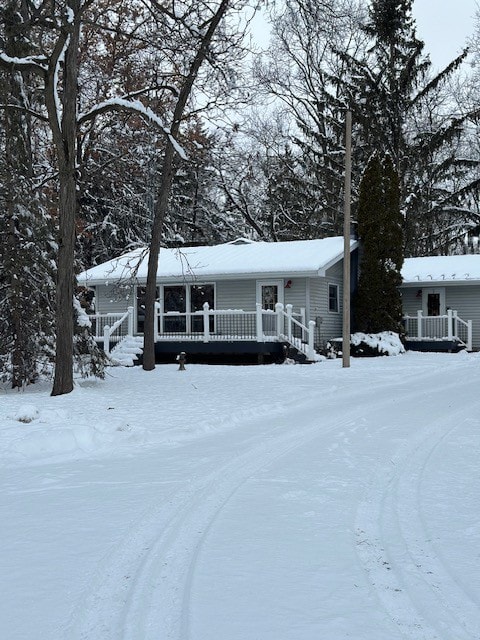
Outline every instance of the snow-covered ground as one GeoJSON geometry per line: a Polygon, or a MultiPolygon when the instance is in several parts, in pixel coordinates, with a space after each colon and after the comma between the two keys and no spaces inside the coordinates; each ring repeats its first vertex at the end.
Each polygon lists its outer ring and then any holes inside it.
{"type": "Polygon", "coordinates": [[[0,637],[9,640],[392,640],[470,640],[480,638],[480,472],[480,354],[408,354],[396,357],[354,360],[350,369],[342,369],[340,359],[307,366],[223,367],[187,365],[185,373],[167,364],[147,374],[139,368],[111,368],[105,382],[81,381],[71,395],[51,398],[46,387],[33,387],[22,393],[0,390],[1,565],[0,637]]]}

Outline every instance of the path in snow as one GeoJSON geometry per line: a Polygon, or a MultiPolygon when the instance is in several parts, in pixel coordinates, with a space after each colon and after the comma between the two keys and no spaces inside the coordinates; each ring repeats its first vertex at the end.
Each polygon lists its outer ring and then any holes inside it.
{"type": "MultiPolygon", "coordinates": [[[[212,471],[211,460],[195,480],[186,483],[166,504],[164,500],[150,504],[148,513],[124,534],[123,540],[101,564],[63,637],[67,640],[205,640],[266,640],[309,640],[325,631],[325,620],[315,617],[315,600],[322,599],[322,609],[331,609],[331,638],[356,637],[427,640],[472,640],[479,637],[479,606],[434,549],[422,513],[423,478],[435,452],[456,429],[460,429],[471,414],[471,404],[461,411],[446,401],[459,393],[465,398],[474,393],[474,384],[450,377],[439,380],[438,372],[421,373],[412,392],[410,380],[386,379],[367,392],[365,386],[350,389],[339,407],[339,398],[301,398],[282,415],[274,417],[274,427],[256,417],[234,437],[217,435],[227,442],[212,471]],[[315,468],[310,480],[321,478],[313,492],[325,492],[334,479],[349,498],[344,505],[326,504],[324,514],[331,508],[330,522],[316,523],[327,532],[322,540],[311,539],[312,551],[326,566],[340,562],[333,550],[337,542],[350,559],[348,579],[339,577],[337,587],[348,591],[333,598],[324,584],[315,584],[319,592],[310,594],[312,619],[303,621],[306,611],[279,613],[285,636],[272,614],[286,593],[271,580],[277,570],[248,553],[243,560],[236,544],[252,536],[252,528],[257,526],[258,508],[275,518],[278,532],[283,524],[270,504],[271,494],[261,504],[261,484],[266,481],[292,483],[299,474],[298,458],[302,460],[302,469],[315,468]],[[245,598],[245,590],[256,593],[256,581],[271,570],[264,581],[269,593],[257,593],[266,608],[265,615],[251,610],[255,597],[245,598]],[[229,577],[244,572],[247,579],[237,592],[229,577]],[[366,624],[373,619],[367,635],[355,635],[360,620],[366,624]],[[348,593],[358,600],[353,618],[348,612],[348,593]],[[401,402],[401,391],[408,387],[408,403],[401,402]],[[322,451],[320,468],[311,461],[322,451]],[[430,407],[441,406],[442,418],[430,407]],[[379,602],[380,613],[371,611],[379,602]]],[[[272,528],[264,535],[260,526],[255,544],[268,556],[272,528]]],[[[300,503],[303,493],[286,492],[282,494],[300,503]]],[[[288,583],[293,576],[279,573],[280,582],[288,583]]],[[[305,572],[313,556],[305,557],[305,572]]]]}

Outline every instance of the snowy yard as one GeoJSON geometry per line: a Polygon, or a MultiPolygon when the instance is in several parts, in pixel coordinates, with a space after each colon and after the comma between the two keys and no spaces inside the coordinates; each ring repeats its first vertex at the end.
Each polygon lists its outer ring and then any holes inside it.
{"type": "Polygon", "coordinates": [[[22,393],[0,390],[1,560],[0,637],[9,640],[367,640],[471,640],[480,638],[480,473],[480,354],[409,354],[397,357],[353,360],[350,370],[342,370],[340,359],[307,366],[219,367],[187,365],[185,373],[167,364],[147,374],[140,369],[111,368],[105,382],[81,381],[72,395],[50,398],[48,388],[33,387],[22,393]]]}

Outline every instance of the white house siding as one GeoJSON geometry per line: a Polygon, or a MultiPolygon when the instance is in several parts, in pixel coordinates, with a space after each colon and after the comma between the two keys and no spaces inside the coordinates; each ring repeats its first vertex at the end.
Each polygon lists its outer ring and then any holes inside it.
{"type": "Polygon", "coordinates": [[[473,348],[477,350],[480,349],[480,285],[470,285],[458,286],[446,286],[446,306],[458,312],[458,316],[464,320],[472,320],[472,336],[473,348]]]}
{"type": "Polygon", "coordinates": [[[217,281],[216,286],[216,308],[221,310],[232,309],[242,309],[245,311],[255,311],[256,295],[256,280],[229,280],[227,281],[217,281]]]}
{"type": "Polygon", "coordinates": [[[444,284],[440,282],[435,282],[411,287],[402,287],[402,303],[404,315],[408,315],[412,316],[416,315],[417,311],[422,309],[422,297],[418,294],[423,288],[440,287],[445,287],[445,301],[446,307],[457,311],[460,318],[466,321],[472,319],[473,344],[473,348],[477,350],[480,349],[480,285],[472,285],[444,284]]]}
{"type": "MultiPolygon", "coordinates": [[[[257,279],[245,280],[217,281],[216,286],[216,308],[220,310],[233,309],[241,309],[245,311],[252,312],[256,311],[257,293],[257,279]]],[[[293,304],[293,309],[295,313],[299,313],[302,307],[307,310],[306,287],[306,278],[266,278],[260,280],[281,280],[283,288],[284,304],[293,304]],[[290,286],[286,288],[285,287],[290,281],[290,286]]],[[[219,334],[227,332],[228,318],[219,317],[216,322],[216,329],[219,334]]],[[[246,330],[250,331],[255,335],[255,318],[253,317],[247,321],[246,330]]]]}
{"type": "Polygon", "coordinates": [[[320,344],[333,338],[342,336],[343,284],[343,260],[327,270],[326,278],[314,278],[310,279],[310,307],[311,319],[316,320],[316,342],[320,344]],[[334,312],[329,311],[329,306],[328,285],[333,284],[338,285],[339,303],[339,312],[334,312]]]}
{"type": "Polygon", "coordinates": [[[402,288],[401,290],[403,315],[416,316],[418,310],[422,310],[422,297],[417,295],[421,288],[417,287],[413,288],[402,288]]]}
{"type": "Polygon", "coordinates": [[[306,278],[286,278],[284,281],[284,304],[292,304],[294,312],[298,313],[301,308],[305,308],[307,314],[306,319],[307,323],[310,318],[308,317],[307,300],[307,289],[306,278]],[[286,288],[286,286],[290,281],[290,286],[286,288]]]}
{"type": "MultiPolygon", "coordinates": [[[[247,280],[217,281],[216,286],[216,309],[242,309],[246,311],[255,311],[256,307],[256,301],[257,279],[247,280]]],[[[284,287],[283,291],[285,304],[292,304],[295,312],[299,312],[300,308],[305,307],[307,303],[306,296],[306,278],[280,278],[284,287]],[[289,280],[291,284],[289,287],[285,288],[289,280]]],[[[263,278],[262,280],[278,280],[274,278],[263,278]]]]}
{"type": "Polygon", "coordinates": [[[110,285],[99,285],[95,287],[96,313],[122,313],[126,311],[129,306],[134,306],[134,299],[133,288],[120,287],[111,283],[110,285]]]}

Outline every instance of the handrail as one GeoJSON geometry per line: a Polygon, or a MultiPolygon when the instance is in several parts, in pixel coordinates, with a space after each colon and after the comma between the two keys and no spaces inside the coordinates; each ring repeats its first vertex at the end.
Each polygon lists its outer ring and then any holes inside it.
{"type": "MultiPolygon", "coordinates": [[[[128,307],[127,311],[111,326],[105,325],[103,329],[103,350],[108,357],[110,354],[110,340],[113,335],[125,322],[127,319],[127,325],[125,335],[120,337],[133,336],[133,314],[134,310],[133,307],[128,307]]],[[[109,314],[112,315],[118,315],[116,314],[109,314]]]]}
{"type": "Polygon", "coordinates": [[[410,339],[417,340],[426,339],[458,341],[461,345],[465,346],[468,351],[472,351],[472,320],[466,321],[459,317],[457,310],[448,309],[447,314],[436,316],[424,316],[422,310],[418,310],[415,316],[404,315],[403,318],[407,335],[410,339]],[[462,333],[467,335],[460,335],[459,325],[466,329],[462,333]]]}
{"type": "MultiPolygon", "coordinates": [[[[303,353],[309,360],[314,360],[316,355],[314,347],[315,321],[304,323],[297,318],[305,319],[305,309],[298,313],[294,313],[292,305],[277,304],[275,310],[266,310],[258,303],[255,311],[246,311],[242,309],[211,309],[206,302],[203,309],[188,313],[174,311],[162,312],[159,305],[155,307],[154,341],[179,339],[211,341],[252,340],[259,342],[274,341],[280,340],[286,341],[303,353]]],[[[97,334],[101,319],[117,318],[112,327],[107,324],[103,328],[103,335],[96,335],[97,339],[103,341],[105,351],[108,356],[112,335],[128,322],[127,335],[133,335],[133,307],[129,307],[125,314],[96,314],[97,322],[97,334]]]]}
{"type": "Polygon", "coordinates": [[[310,360],[314,360],[316,355],[314,347],[314,336],[316,323],[309,320],[308,327],[293,317],[293,307],[290,303],[285,306],[285,311],[282,303],[277,303],[275,309],[278,316],[277,328],[278,336],[282,335],[290,344],[303,353],[310,360]],[[292,330],[292,325],[296,326],[301,329],[303,339],[307,335],[307,343],[306,347],[303,340],[295,337],[292,330]],[[286,319],[287,325],[287,330],[286,335],[280,332],[280,328],[282,323],[282,319],[286,319]]]}

